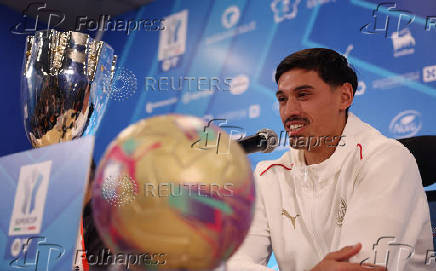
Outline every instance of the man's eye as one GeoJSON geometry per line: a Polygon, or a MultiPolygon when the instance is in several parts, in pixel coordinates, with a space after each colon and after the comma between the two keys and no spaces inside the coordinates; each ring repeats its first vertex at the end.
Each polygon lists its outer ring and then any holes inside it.
{"type": "Polygon", "coordinates": [[[282,102],[286,101],[286,98],[284,97],[278,97],[278,102],[282,102]]]}
{"type": "Polygon", "coordinates": [[[309,93],[305,92],[299,92],[297,95],[297,97],[304,97],[309,95],[309,93]]]}

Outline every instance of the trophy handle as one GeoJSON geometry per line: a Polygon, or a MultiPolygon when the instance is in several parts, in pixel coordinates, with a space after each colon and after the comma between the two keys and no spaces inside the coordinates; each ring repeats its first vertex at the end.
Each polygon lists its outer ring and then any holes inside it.
{"type": "Polygon", "coordinates": [[[101,41],[90,40],[87,42],[89,43],[88,52],[88,77],[91,84],[94,80],[97,67],[98,62],[99,64],[100,54],[104,43],[101,41]]]}
{"type": "Polygon", "coordinates": [[[27,36],[26,38],[25,55],[24,71],[25,73],[28,69],[29,61],[31,55],[32,45],[34,41],[34,36],[27,36]]]}
{"type": "Polygon", "coordinates": [[[65,59],[66,48],[67,48],[69,40],[71,39],[71,32],[66,32],[58,33],[60,32],[56,32],[52,34],[56,37],[52,39],[51,54],[51,61],[50,70],[51,74],[56,75],[58,74],[63,62],[65,59]]]}

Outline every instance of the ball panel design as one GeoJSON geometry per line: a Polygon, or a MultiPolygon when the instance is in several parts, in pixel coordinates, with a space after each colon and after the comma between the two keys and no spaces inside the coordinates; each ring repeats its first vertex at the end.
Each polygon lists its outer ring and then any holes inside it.
{"type": "Polygon", "coordinates": [[[97,228],[106,245],[114,252],[133,253],[165,253],[165,264],[152,266],[155,269],[181,268],[198,269],[212,269],[232,255],[240,245],[248,231],[254,212],[254,183],[250,165],[243,150],[224,131],[197,118],[183,115],[167,115],[142,120],[126,128],[108,147],[98,167],[93,188],[93,206],[97,228]]]}

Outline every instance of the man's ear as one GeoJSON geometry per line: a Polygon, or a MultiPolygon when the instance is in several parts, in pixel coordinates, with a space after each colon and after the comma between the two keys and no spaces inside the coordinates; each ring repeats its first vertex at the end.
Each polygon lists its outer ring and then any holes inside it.
{"type": "Polygon", "coordinates": [[[339,98],[340,109],[344,111],[351,106],[351,105],[353,101],[353,88],[351,84],[349,83],[345,83],[341,86],[340,86],[338,90],[340,91],[339,98]]]}

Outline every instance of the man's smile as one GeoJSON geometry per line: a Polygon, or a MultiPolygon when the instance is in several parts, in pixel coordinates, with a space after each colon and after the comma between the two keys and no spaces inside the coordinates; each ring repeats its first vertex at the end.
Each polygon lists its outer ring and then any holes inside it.
{"type": "Polygon", "coordinates": [[[302,133],[302,132],[308,124],[308,123],[309,122],[300,120],[298,121],[291,121],[287,123],[285,127],[288,132],[288,135],[291,136],[298,135],[302,133]]]}

